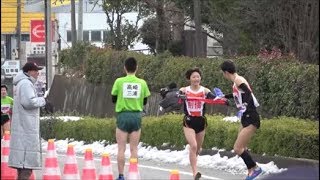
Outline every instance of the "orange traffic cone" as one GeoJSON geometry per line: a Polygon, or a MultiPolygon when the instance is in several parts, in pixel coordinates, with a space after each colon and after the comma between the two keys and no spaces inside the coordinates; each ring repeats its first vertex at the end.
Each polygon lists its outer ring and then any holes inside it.
{"type": "Polygon", "coordinates": [[[99,180],[113,180],[113,178],[112,167],[110,163],[109,154],[107,153],[103,153],[102,157],[100,173],[99,174],[99,180]]]}
{"type": "Polygon", "coordinates": [[[8,166],[8,160],[10,149],[9,150],[10,138],[10,131],[5,131],[1,144],[1,179],[10,180],[15,180],[17,176],[17,172],[16,169],[9,167],[8,166]]]}
{"type": "Polygon", "coordinates": [[[43,173],[43,180],[60,180],[61,178],[61,174],[58,163],[57,156],[54,143],[54,139],[49,139],[48,142],[47,152],[46,154],[45,165],[43,173]]]}
{"type": "Polygon", "coordinates": [[[70,144],[68,145],[67,154],[66,161],[65,161],[63,173],[62,179],[76,180],[80,180],[79,172],[78,169],[77,162],[73,146],[74,145],[70,144]]]}
{"type": "Polygon", "coordinates": [[[138,168],[138,162],[137,158],[130,158],[129,169],[128,175],[127,178],[129,180],[139,180],[141,179],[140,174],[138,168]]]}
{"type": "Polygon", "coordinates": [[[96,180],[96,171],[93,159],[92,149],[88,148],[89,149],[86,149],[85,153],[84,166],[83,166],[81,179],[84,180],[96,180]]]}
{"type": "Polygon", "coordinates": [[[180,179],[179,172],[178,170],[172,170],[170,176],[170,180],[179,180],[180,179]]]}

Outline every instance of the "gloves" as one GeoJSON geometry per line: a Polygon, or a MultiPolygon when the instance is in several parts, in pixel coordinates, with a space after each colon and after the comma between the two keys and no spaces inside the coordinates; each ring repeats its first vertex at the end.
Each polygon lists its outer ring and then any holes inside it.
{"type": "Polygon", "coordinates": [[[220,91],[222,90],[218,88],[214,88],[213,91],[215,93],[216,97],[224,97],[224,95],[222,91],[220,91]]]}
{"type": "Polygon", "coordinates": [[[183,92],[179,91],[178,93],[177,91],[177,97],[183,100],[186,100],[186,96],[183,92]]]}
{"type": "Polygon", "coordinates": [[[246,106],[242,106],[239,110],[236,115],[239,120],[240,120],[243,114],[246,110],[246,106]]]}

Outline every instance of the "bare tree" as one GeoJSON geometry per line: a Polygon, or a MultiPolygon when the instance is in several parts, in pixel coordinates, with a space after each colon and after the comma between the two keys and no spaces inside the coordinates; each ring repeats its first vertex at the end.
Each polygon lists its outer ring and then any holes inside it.
{"type": "Polygon", "coordinates": [[[279,1],[276,7],[276,11],[273,17],[274,17],[276,24],[276,28],[281,36],[282,39],[285,46],[285,51],[295,53],[298,58],[303,61],[312,63],[319,64],[319,0],[307,0],[303,1],[295,0],[282,0],[284,1],[279,1]]]}
{"type": "Polygon", "coordinates": [[[118,1],[110,0],[103,0],[101,5],[106,14],[107,18],[107,23],[110,29],[108,32],[109,34],[107,41],[107,44],[111,44],[113,48],[118,50],[127,49],[129,45],[134,42],[135,39],[138,35],[138,23],[141,19],[143,10],[139,7],[139,1],[135,0],[116,0],[118,1]],[[133,12],[138,12],[135,24],[130,23],[128,20],[124,19],[123,14],[133,12]]]}
{"type": "Polygon", "coordinates": [[[195,56],[200,57],[206,57],[203,45],[202,30],[201,16],[200,9],[200,1],[198,0],[193,0],[194,14],[195,33],[195,40],[194,38],[195,46],[195,56]]]}

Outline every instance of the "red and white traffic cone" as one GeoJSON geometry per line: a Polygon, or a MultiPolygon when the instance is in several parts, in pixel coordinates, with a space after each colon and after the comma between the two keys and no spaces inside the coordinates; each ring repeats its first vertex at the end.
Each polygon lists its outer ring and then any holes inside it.
{"type": "Polygon", "coordinates": [[[179,171],[177,170],[172,170],[170,173],[170,178],[168,179],[173,180],[180,180],[179,171]]]}
{"type": "Polygon", "coordinates": [[[66,161],[65,161],[63,173],[62,179],[65,180],[80,180],[80,176],[79,174],[77,162],[74,150],[74,146],[71,144],[68,145],[67,154],[66,161]]]}
{"type": "Polygon", "coordinates": [[[129,169],[129,171],[127,177],[128,180],[139,180],[141,179],[140,174],[138,168],[138,162],[137,158],[130,158],[129,169]]]}
{"type": "Polygon", "coordinates": [[[86,149],[85,153],[84,166],[83,166],[81,179],[84,180],[96,180],[96,170],[93,159],[92,149],[88,148],[90,149],[86,149]]]}
{"type": "Polygon", "coordinates": [[[109,154],[107,153],[103,153],[101,163],[101,167],[99,175],[99,180],[113,180],[113,176],[111,162],[110,164],[109,154]]]}
{"type": "Polygon", "coordinates": [[[15,180],[17,177],[17,170],[13,168],[9,167],[8,166],[8,159],[10,151],[9,147],[10,141],[10,131],[5,131],[1,144],[1,180],[3,179],[8,180],[15,180]]]}
{"type": "Polygon", "coordinates": [[[58,163],[57,156],[54,143],[54,139],[49,139],[48,141],[47,154],[46,152],[45,166],[43,172],[43,180],[60,180],[61,178],[61,174],[58,163]]]}

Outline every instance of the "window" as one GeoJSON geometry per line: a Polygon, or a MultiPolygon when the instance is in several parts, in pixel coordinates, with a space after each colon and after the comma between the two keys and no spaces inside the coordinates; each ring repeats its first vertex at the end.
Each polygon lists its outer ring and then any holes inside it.
{"type": "Polygon", "coordinates": [[[92,41],[95,42],[93,41],[97,42],[101,42],[101,31],[91,31],[91,41],[92,41]]]}
{"type": "Polygon", "coordinates": [[[107,31],[103,31],[103,42],[106,42],[107,40],[107,31]]]}
{"type": "Polygon", "coordinates": [[[83,31],[83,41],[89,42],[89,31],[83,31]]]}
{"type": "Polygon", "coordinates": [[[30,41],[30,37],[29,34],[22,34],[21,37],[21,41],[30,41]]]}
{"type": "Polygon", "coordinates": [[[67,42],[71,42],[72,40],[71,35],[71,31],[67,31],[67,42]]]}
{"type": "Polygon", "coordinates": [[[2,43],[1,46],[1,58],[6,59],[6,55],[5,52],[6,54],[5,47],[2,43]]]}

